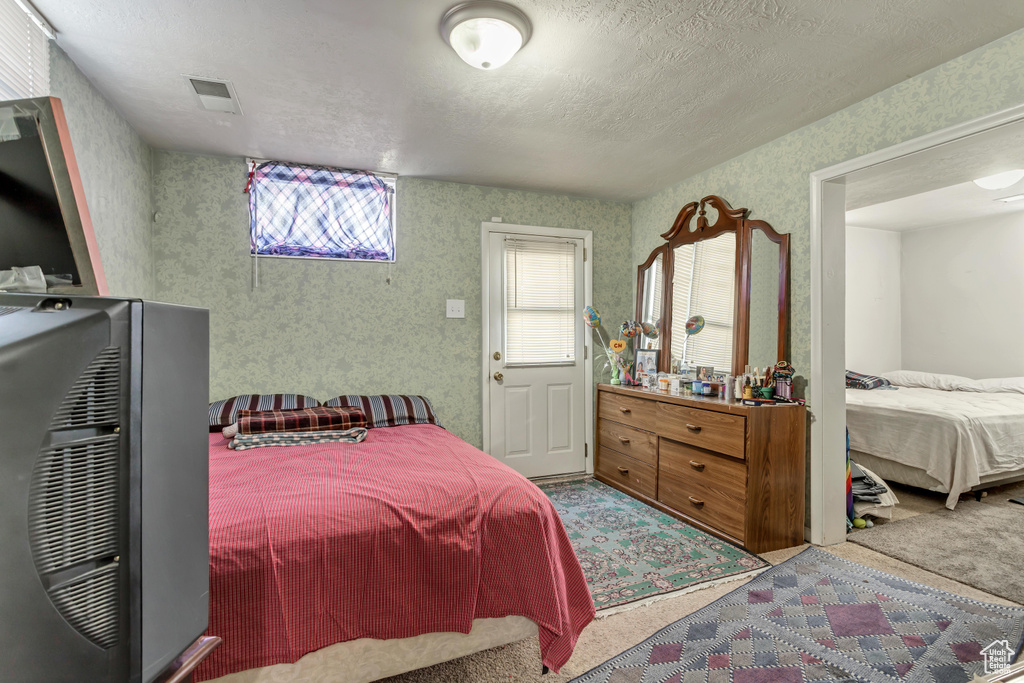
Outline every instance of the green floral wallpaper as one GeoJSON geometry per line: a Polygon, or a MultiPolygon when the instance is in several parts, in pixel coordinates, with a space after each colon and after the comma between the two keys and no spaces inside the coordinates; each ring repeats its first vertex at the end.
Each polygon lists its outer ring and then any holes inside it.
{"type": "Polygon", "coordinates": [[[767,220],[777,231],[791,234],[791,359],[800,375],[808,375],[810,363],[810,321],[809,174],[814,171],[930,132],[1024,103],[1024,31],[1019,31],[901,83],[834,114],[686,180],[632,206],[632,262],[641,264],[684,204],[710,194],[722,195],[735,207],[750,208],[752,217],[767,220]]]}
{"type": "Polygon", "coordinates": [[[259,287],[252,291],[248,236],[247,195],[243,194],[246,170],[244,160],[157,151],[154,160],[156,297],[161,300],[207,307],[211,310],[211,399],[249,392],[302,392],[324,399],[343,393],[407,393],[428,395],[448,429],[478,447],[482,442],[480,381],[481,349],[480,223],[500,215],[506,223],[593,230],[594,238],[594,304],[610,322],[630,317],[632,269],[629,259],[631,206],[627,204],[400,177],[397,192],[397,263],[388,264],[276,259],[259,259],[259,287]],[[466,299],[466,319],[445,318],[445,299],[466,299]]]}
{"type": "Polygon", "coordinates": [[[152,150],[87,79],[61,48],[51,41],[50,58],[51,95],[60,98],[65,112],[109,289],[111,295],[147,298],[153,297],[153,268],[151,244],[151,174],[152,150]]]}

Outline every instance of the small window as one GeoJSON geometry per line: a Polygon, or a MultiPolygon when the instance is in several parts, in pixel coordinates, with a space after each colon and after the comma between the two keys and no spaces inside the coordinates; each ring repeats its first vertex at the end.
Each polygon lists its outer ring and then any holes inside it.
{"type": "Polygon", "coordinates": [[[0,101],[38,97],[49,95],[49,39],[48,32],[52,34],[52,30],[36,13],[32,13],[16,0],[0,0],[0,27],[4,36],[0,43],[0,101]]]}
{"type": "Polygon", "coordinates": [[[505,365],[565,365],[575,363],[576,334],[579,317],[576,313],[576,274],[577,240],[507,237],[505,242],[504,295],[505,319],[505,365]]]}
{"type": "Polygon", "coordinates": [[[255,255],[383,261],[395,261],[394,178],[369,173],[314,166],[299,166],[270,161],[260,164],[253,171],[249,190],[251,253],[255,255]]]}

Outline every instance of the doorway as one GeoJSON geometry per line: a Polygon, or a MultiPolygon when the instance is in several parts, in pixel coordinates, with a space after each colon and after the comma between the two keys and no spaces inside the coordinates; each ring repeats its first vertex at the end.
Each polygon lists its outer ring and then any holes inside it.
{"type": "Polygon", "coordinates": [[[591,297],[591,232],[493,223],[482,223],[483,352],[482,377],[484,450],[525,476],[535,478],[586,472],[592,432],[592,374],[589,339],[580,313],[591,297]]]}
{"type": "Polygon", "coordinates": [[[856,182],[870,182],[903,169],[910,169],[928,159],[925,154],[944,155],[958,145],[971,145],[976,137],[1024,121],[1024,105],[945,129],[814,172],[810,175],[811,239],[811,390],[812,408],[810,468],[810,541],[826,546],[846,539],[845,483],[846,477],[845,313],[847,185],[856,182]]]}

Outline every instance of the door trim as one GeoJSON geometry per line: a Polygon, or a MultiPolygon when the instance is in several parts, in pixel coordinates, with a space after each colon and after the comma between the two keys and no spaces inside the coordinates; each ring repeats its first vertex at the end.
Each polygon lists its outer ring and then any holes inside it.
{"type": "Polygon", "coordinates": [[[845,386],[842,379],[845,363],[845,177],[853,173],[1005,125],[1024,120],[1024,105],[1017,105],[997,112],[943,128],[818,170],[810,173],[810,253],[811,357],[809,414],[811,418],[810,437],[810,514],[809,541],[817,545],[832,545],[846,540],[845,479],[845,386]]]}
{"type": "MultiPolygon", "coordinates": [[[[481,371],[482,421],[483,451],[490,452],[490,409],[488,356],[491,352],[490,334],[488,321],[489,289],[489,261],[488,246],[491,233],[511,233],[535,236],[583,239],[586,256],[584,263],[584,302],[592,303],[593,275],[593,238],[591,230],[583,230],[486,222],[481,222],[481,326],[482,330],[481,371]]],[[[594,393],[592,328],[586,327],[584,339],[585,354],[584,369],[584,432],[586,453],[585,472],[592,475],[594,468],[594,393]]]]}

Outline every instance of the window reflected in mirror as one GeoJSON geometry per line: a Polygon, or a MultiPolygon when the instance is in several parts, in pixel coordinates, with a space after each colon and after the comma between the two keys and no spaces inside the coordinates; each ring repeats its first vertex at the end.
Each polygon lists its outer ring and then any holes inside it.
{"type": "MultiPolygon", "coordinates": [[[[659,253],[652,264],[646,270],[643,278],[642,311],[640,322],[659,326],[661,321],[663,292],[664,288],[662,279],[663,269],[663,256],[659,253]]],[[[641,334],[637,348],[646,349],[660,349],[659,339],[641,334]]]]}
{"type": "Polygon", "coordinates": [[[691,366],[713,366],[719,371],[730,372],[732,365],[734,328],[736,248],[736,233],[727,231],[713,238],[677,246],[674,251],[674,270],[672,288],[673,325],[671,339],[671,355],[684,361],[691,366]],[[698,315],[704,318],[704,328],[699,332],[690,336],[685,333],[686,320],[698,315]]]}

